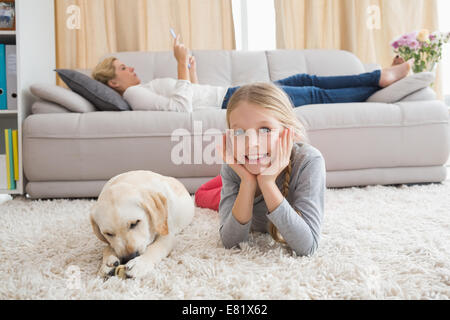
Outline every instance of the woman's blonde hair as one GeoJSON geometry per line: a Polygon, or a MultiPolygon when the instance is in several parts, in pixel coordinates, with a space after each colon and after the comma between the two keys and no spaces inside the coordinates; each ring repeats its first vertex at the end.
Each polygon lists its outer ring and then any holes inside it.
{"type": "Polygon", "coordinates": [[[106,85],[108,85],[108,81],[114,79],[116,75],[115,70],[114,62],[118,59],[114,57],[109,57],[100,62],[94,69],[92,72],[92,78],[106,85]]]}
{"type": "MultiPolygon", "coordinates": [[[[308,143],[308,140],[305,128],[295,115],[293,105],[288,95],[282,89],[271,83],[257,83],[243,86],[234,93],[227,106],[227,112],[226,116],[228,128],[230,128],[230,114],[238,107],[240,102],[248,102],[259,106],[267,110],[281,123],[283,127],[293,129],[296,137],[296,142],[308,143]]],[[[289,186],[292,170],[292,155],[288,166],[285,170],[284,180],[281,192],[287,200],[289,192],[289,186]]],[[[269,232],[276,242],[286,243],[272,222],[269,223],[269,232]]],[[[300,216],[302,214],[297,211],[300,216]]]]}

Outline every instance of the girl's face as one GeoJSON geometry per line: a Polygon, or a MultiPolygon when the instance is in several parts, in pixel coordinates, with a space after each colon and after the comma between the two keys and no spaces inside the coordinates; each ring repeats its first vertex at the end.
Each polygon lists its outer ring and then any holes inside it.
{"type": "Polygon", "coordinates": [[[272,150],[277,142],[281,133],[283,132],[284,128],[280,122],[267,110],[255,104],[244,101],[241,101],[230,114],[230,130],[233,148],[233,154],[238,163],[243,165],[252,175],[258,175],[271,165],[272,150]]]}

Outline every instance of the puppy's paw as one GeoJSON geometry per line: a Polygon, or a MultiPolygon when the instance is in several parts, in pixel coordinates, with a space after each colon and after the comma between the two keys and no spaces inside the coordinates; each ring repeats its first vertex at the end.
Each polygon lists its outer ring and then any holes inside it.
{"type": "Polygon", "coordinates": [[[115,275],[115,269],[120,265],[120,261],[116,256],[110,255],[102,265],[98,273],[98,276],[106,280],[107,279],[115,275]]]}
{"type": "Polygon", "coordinates": [[[152,264],[147,262],[143,257],[137,257],[125,264],[125,273],[127,278],[137,278],[144,277],[150,273],[153,269],[153,265],[152,264]]]}

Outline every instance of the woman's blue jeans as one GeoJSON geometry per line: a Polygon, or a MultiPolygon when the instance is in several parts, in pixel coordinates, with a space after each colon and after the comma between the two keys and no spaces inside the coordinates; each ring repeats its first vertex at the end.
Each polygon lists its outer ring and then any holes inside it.
{"type": "MultiPolygon", "coordinates": [[[[357,75],[341,76],[326,76],[322,77],[313,75],[303,74],[297,74],[287,78],[273,82],[281,88],[287,93],[295,107],[312,104],[341,103],[364,102],[377,91],[382,89],[379,85],[381,74],[380,69],[372,72],[357,75]]],[[[239,87],[233,87],[228,89],[223,102],[222,109],[226,109],[230,98],[239,87]]]]}

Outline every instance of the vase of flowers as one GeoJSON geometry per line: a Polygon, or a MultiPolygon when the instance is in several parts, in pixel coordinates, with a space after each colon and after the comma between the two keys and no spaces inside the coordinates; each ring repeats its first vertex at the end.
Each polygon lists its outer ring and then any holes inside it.
{"type": "Polygon", "coordinates": [[[442,46],[450,41],[450,32],[445,33],[437,31],[430,34],[426,28],[422,30],[409,33],[402,36],[391,43],[394,53],[400,56],[406,61],[414,57],[415,61],[412,70],[415,73],[427,71],[430,72],[434,72],[437,65],[442,57],[442,46]]]}

